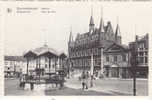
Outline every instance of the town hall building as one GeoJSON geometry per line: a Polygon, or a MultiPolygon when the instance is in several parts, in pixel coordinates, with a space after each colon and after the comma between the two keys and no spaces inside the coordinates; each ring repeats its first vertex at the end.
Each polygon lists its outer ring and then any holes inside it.
{"type": "Polygon", "coordinates": [[[70,64],[71,68],[74,68],[73,73],[80,73],[83,71],[90,71],[91,63],[91,55],[93,55],[93,73],[98,77],[117,77],[121,78],[126,77],[124,78],[130,77],[129,74],[130,74],[129,69],[129,59],[128,59],[130,55],[128,46],[122,44],[121,39],[122,39],[121,36],[119,24],[118,23],[116,29],[113,28],[111,22],[109,21],[108,20],[107,25],[104,25],[104,21],[102,17],[101,16],[99,28],[98,26],[96,29],[94,21],[92,14],[90,18],[89,28],[88,32],[87,32],[80,34],[78,33],[75,39],[73,39],[72,30],[70,33],[68,45],[68,49],[70,64]]]}

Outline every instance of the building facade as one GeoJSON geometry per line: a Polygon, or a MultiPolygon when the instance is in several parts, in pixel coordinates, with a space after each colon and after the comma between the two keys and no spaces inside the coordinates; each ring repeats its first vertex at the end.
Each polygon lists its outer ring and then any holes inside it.
{"type": "Polygon", "coordinates": [[[5,65],[4,70],[5,77],[14,76],[20,76],[18,75],[24,72],[25,64],[26,66],[25,62],[25,58],[24,60],[23,56],[4,56],[4,61],[5,65]]]}
{"type": "MultiPolygon", "coordinates": [[[[149,45],[148,40],[149,42],[149,37],[147,33],[146,35],[142,36],[138,36],[136,35],[135,41],[130,43],[129,45],[130,49],[134,47],[132,46],[135,46],[134,50],[135,48],[136,57],[137,61],[136,59],[136,66],[135,64],[137,77],[147,78],[148,76],[148,59],[149,45]]],[[[132,56],[135,54],[131,54],[132,56]]],[[[135,63],[134,61],[133,63],[135,63]]]]}
{"type": "Polygon", "coordinates": [[[128,46],[116,44],[117,43],[113,43],[110,47],[109,45],[109,48],[105,49],[104,54],[104,64],[105,76],[108,77],[126,78],[130,78],[131,76],[131,71],[130,73],[131,67],[132,66],[129,66],[130,61],[129,56],[130,58],[130,52],[128,46]]]}
{"type": "Polygon", "coordinates": [[[73,38],[72,31],[70,33],[68,45],[68,50],[70,62],[70,66],[74,69],[73,72],[74,73],[80,73],[85,70],[90,71],[91,63],[91,55],[93,55],[93,71],[96,76],[98,76],[103,77],[101,76],[108,77],[125,77],[127,76],[122,74],[124,74],[124,71],[127,75],[128,73],[127,69],[129,60],[128,58],[129,54],[129,50],[127,46],[121,44],[121,37],[119,25],[117,23],[117,26],[115,32],[110,21],[105,25],[104,26],[103,19],[101,16],[100,24],[98,28],[95,28],[95,26],[93,16],[91,16],[89,26],[89,31],[85,33],[80,34],[79,32],[74,40],[73,38]]]}
{"type": "Polygon", "coordinates": [[[43,75],[51,73],[55,73],[56,71],[64,68],[65,67],[64,65],[66,56],[65,53],[60,53],[55,50],[54,49],[49,47],[46,45],[43,46],[38,48],[37,48],[33,50],[29,50],[28,52],[24,54],[24,58],[26,59],[26,74],[31,75],[35,75],[39,74],[43,75]],[[39,72],[41,73],[38,73],[39,72]]]}

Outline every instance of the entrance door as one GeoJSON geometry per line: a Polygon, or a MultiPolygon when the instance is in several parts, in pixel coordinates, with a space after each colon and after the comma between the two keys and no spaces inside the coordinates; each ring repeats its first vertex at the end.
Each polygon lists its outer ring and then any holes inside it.
{"type": "Polygon", "coordinates": [[[112,65],[111,68],[111,77],[115,77],[118,78],[119,76],[119,67],[115,65],[112,65]]]}

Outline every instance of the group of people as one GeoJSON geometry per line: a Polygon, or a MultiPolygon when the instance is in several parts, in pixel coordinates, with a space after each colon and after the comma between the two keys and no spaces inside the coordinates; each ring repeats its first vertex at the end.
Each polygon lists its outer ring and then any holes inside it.
{"type": "Polygon", "coordinates": [[[91,78],[88,71],[87,72],[83,71],[82,74],[81,79],[82,77],[82,89],[85,90],[86,89],[87,91],[89,83],[89,78],[90,80],[90,87],[93,87],[93,76],[91,74],[91,78]]]}

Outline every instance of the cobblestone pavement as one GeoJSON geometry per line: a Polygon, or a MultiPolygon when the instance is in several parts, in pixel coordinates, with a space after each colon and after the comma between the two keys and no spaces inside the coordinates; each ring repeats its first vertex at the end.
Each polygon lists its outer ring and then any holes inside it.
{"type": "Polygon", "coordinates": [[[30,96],[30,95],[32,96],[37,95],[41,95],[39,96],[44,95],[44,92],[42,91],[38,91],[24,90],[23,89],[19,87],[19,79],[5,79],[5,86],[3,87],[5,87],[4,91],[4,95],[16,96],[21,95],[30,96]]]}
{"type": "Polygon", "coordinates": [[[53,96],[57,95],[56,96],[62,95],[63,96],[69,96],[67,95],[71,96],[74,95],[72,96],[81,95],[91,95],[89,96],[94,95],[110,95],[110,94],[102,92],[93,91],[93,90],[88,91],[84,91],[81,89],[76,89],[68,87],[65,86],[64,88],[60,89],[54,88],[48,89],[48,88],[45,90],[41,90],[41,89],[37,91],[36,90],[30,91],[32,90],[26,89],[24,90],[19,87],[19,83],[18,79],[9,79],[5,80],[5,96],[23,96],[21,95],[28,96],[37,96],[37,95],[41,96],[45,95],[50,96],[52,95],[53,96]]]}
{"type": "MultiPolygon", "coordinates": [[[[19,96],[17,95],[33,96],[40,95],[38,96],[47,95],[66,95],[64,96],[71,95],[88,95],[88,96],[92,95],[96,96],[94,95],[104,96],[109,95],[107,96],[113,95],[117,96],[124,95],[129,95],[129,96],[133,94],[132,92],[133,90],[133,83],[132,79],[102,79],[94,80],[94,85],[93,87],[88,89],[88,90],[83,91],[81,87],[81,81],[78,80],[78,78],[70,78],[72,79],[67,79],[66,84],[65,82],[65,87],[61,89],[54,88],[43,90],[35,91],[34,89],[33,91],[29,90],[24,90],[19,87],[19,83],[18,79],[5,79],[5,95],[12,95],[19,96]]],[[[144,96],[148,95],[148,80],[144,79],[137,79],[137,95],[144,96]]]]}
{"type": "MultiPolygon", "coordinates": [[[[94,91],[107,93],[113,95],[133,95],[133,79],[126,79],[110,78],[106,78],[104,79],[98,79],[93,81],[94,85],[93,87],[88,89],[88,90],[92,90],[94,91]]],[[[137,77],[136,87],[137,91],[137,95],[142,96],[147,96],[148,94],[148,79],[138,79],[137,77]]],[[[81,81],[78,80],[78,78],[73,78],[69,79],[66,83],[66,86],[69,87],[77,89],[79,88],[79,90],[82,86],[81,85],[81,81]]]]}

